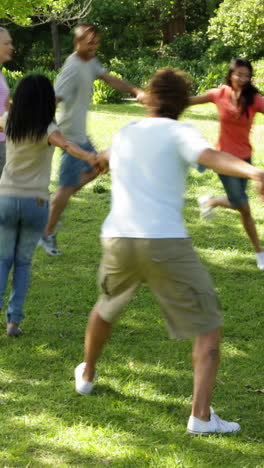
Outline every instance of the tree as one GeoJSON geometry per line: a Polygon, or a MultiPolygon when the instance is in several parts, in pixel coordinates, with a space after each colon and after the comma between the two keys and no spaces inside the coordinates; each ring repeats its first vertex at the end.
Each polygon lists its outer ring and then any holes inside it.
{"type": "Polygon", "coordinates": [[[73,0],[1,0],[0,7],[0,18],[8,20],[20,25],[28,25],[32,24],[32,17],[39,17],[49,15],[51,11],[58,12],[62,12],[73,0]]]}
{"type": "Polygon", "coordinates": [[[135,46],[142,37],[148,41],[151,35],[153,42],[159,43],[161,39],[163,43],[172,42],[176,35],[184,33],[186,29],[185,18],[185,0],[92,0],[91,9],[91,20],[104,27],[109,31],[114,31],[114,35],[118,31],[119,35],[133,31],[134,35],[132,42],[135,46]]]}
{"type": "Polygon", "coordinates": [[[58,24],[69,24],[84,17],[89,13],[91,0],[86,0],[85,2],[69,0],[1,0],[0,7],[0,18],[9,20],[19,25],[28,26],[36,26],[45,23],[49,23],[51,28],[51,34],[52,38],[55,69],[57,69],[61,66],[58,28],[58,24]]]}
{"type": "Polygon", "coordinates": [[[222,41],[224,45],[234,47],[240,55],[245,55],[251,58],[261,57],[264,52],[264,0],[225,0],[220,4],[215,17],[210,20],[210,25],[208,29],[209,37],[212,39],[217,39],[222,41]]]}

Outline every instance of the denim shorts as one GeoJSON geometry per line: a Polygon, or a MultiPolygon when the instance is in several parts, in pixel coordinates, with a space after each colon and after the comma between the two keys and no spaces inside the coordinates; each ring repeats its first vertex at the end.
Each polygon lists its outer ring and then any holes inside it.
{"type": "MultiPolygon", "coordinates": [[[[247,183],[248,179],[218,174],[221,181],[224,187],[227,196],[232,208],[238,208],[248,203],[248,197],[246,191],[247,183]]],[[[251,158],[244,160],[248,163],[251,163],[251,158]]]]}
{"type": "MultiPolygon", "coordinates": [[[[90,172],[94,169],[91,165],[84,161],[74,157],[64,151],[61,156],[61,163],[59,175],[59,185],[63,187],[78,187],[80,184],[80,177],[82,172],[90,172]]],[[[81,148],[90,152],[96,152],[91,142],[88,139],[87,142],[82,144],[78,144],[81,148]]]]}

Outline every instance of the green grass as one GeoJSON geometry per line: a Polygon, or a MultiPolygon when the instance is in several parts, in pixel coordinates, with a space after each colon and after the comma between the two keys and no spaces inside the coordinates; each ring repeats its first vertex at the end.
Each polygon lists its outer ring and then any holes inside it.
{"type": "MultiPolygon", "coordinates": [[[[221,299],[225,318],[223,330],[222,361],[213,398],[213,406],[222,417],[241,422],[242,431],[234,436],[189,437],[186,433],[186,424],[190,412],[192,387],[191,344],[189,340],[169,341],[158,307],[147,287],[143,286],[114,328],[112,337],[98,365],[99,380],[94,394],[86,399],[74,393],[73,370],[76,364],[83,360],[83,339],[88,314],[96,299],[96,275],[101,253],[99,238],[100,226],[109,209],[110,183],[109,174],[86,187],[73,198],[65,214],[59,235],[60,246],[64,252],[63,257],[49,258],[38,247],[33,263],[32,283],[25,307],[24,336],[18,339],[6,338],[4,318],[2,312],[0,343],[0,412],[1,416],[0,467],[110,467],[131,468],[140,467],[197,468],[263,468],[263,393],[253,391],[263,388],[263,287],[264,273],[256,270],[254,256],[240,223],[238,214],[218,209],[214,222],[205,223],[199,219],[196,199],[199,195],[208,191],[214,195],[224,193],[216,176],[208,170],[202,175],[191,169],[186,197],[185,218],[196,248],[212,276],[221,299]],[[93,191],[99,187],[106,191],[99,193],[93,191]]],[[[99,106],[91,113],[90,130],[98,149],[110,144],[113,133],[128,121],[144,116],[143,109],[136,103],[117,106],[99,106]]],[[[204,107],[188,110],[184,118],[199,128],[211,142],[215,141],[218,127],[213,107],[204,107]]],[[[256,163],[262,167],[264,122],[261,116],[253,130],[256,163]]],[[[261,240],[264,236],[263,221],[263,207],[250,184],[251,204],[261,240]]],[[[51,187],[54,192],[59,159],[57,154],[54,159],[52,183],[51,187]]]]}

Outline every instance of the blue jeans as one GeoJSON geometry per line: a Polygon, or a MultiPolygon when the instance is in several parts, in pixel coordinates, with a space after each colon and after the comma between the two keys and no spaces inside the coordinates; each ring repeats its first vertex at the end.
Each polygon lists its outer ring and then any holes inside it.
{"type": "Polygon", "coordinates": [[[13,265],[13,274],[12,289],[10,294],[6,316],[8,322],[14,322],[19,324],[24,317],[23,310],[23,306],[26,296],[29,284],[30,277],[31,263],[34,251],[44,229],[48,219],[49,205],[48,201],[35,198],[27,198],[8,196],[0,196],[0,309],[3,307],[4,301],[3,297],[6,290],[9,273],[13,265]]]}

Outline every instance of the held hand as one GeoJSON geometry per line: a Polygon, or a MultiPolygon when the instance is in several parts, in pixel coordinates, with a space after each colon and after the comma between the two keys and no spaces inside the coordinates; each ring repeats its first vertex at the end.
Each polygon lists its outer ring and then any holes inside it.
{"type": "Polygon", "coordinates": [[[138,103],[139,101],[141,104],[145,104],[146,102],[146,94],[143,90],[139,89],[136,95],[136,99],[138,103]]]}
{"type": "Polygon", "coordinates": [[[97,153],[95,152],[91,152],[85,151],[86,155],[86,162],[92,166],[96,166],[97,164],[97,153]]]}
{"type": "Polygon", "coordinates": [[[100,174],[104,174],[108,172],[109,170],[109,162],[107,157],[106,159],[106,152],[104,151],[102,151],[97,154],[96,165],[100,173],[100,174]]]}

